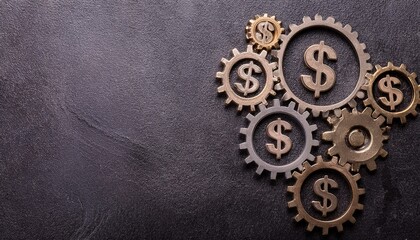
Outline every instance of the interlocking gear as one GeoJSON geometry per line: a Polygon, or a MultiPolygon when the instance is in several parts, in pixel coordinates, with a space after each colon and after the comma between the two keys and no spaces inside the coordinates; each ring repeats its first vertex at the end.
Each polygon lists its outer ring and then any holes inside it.
{"type": "Polygon", "coordinates": [[[249,40],[251,44],[255,46],[257,50],[265,49],[269,51],[270,49],[275,48],[279,48],[279,40],[280,36],[284,30],[281,26],[281,22],[276,20],[274,16],[269,16],[266,13],[262,16],[256,15],[254,19],[250,19],[246,27],[246,38],[249,40]]]}
{"type": "Polygon", "coordinates": [[[293,193],[293,200],[287,203],[289,208],[297,208],[298,213],[294,219],[298,222],[303,219],[308,222],[307,231],[312,231],[316,227],[322,228],[322,234],[327,235],[330,228],[336,227],[339,232],[343,231],[343,224],[348,221],[355,223],[356,220],[353,215],[356,210],[363,210],[363,205],[359,201],[359,197],[365,193],[365,189],[358,187],[357,182],[361,177],[359,173],[353,175],[349,172],[350,166],[348,163],[343,166],[337,164],[337,158],[333,157],[331,161],[327,162],[323,161],[322,156],[317,156],[316,163],[311,165],[307,162],[303,162],[304,169],[302,173],[295,171],[292,176],[297,180],[293,186],[288,186],[287,191],[293,193]],[[346,179],[350,187],[352,195],[350,204],[346,211],[338,218],[331,220],[321,220],[310,215],[305,209],[302,202],[301,194],[302,186],[308,176],[317,171],[326,171],[330,170],[338,172],[346,179]]]}
{"type": "Polygon", "coordinates": [[[322,133],[322,140],[329,141],[333,143],[332,147],[328,149],[328,154],[331,156],[338,155],[340,158],[339,163],[343,165],[350,162],[352,166],[352,171],[359,171],[361,165],[366,165],[369,170],[371,171],[376,169],[376,163],[375,161],[378,156],[385,157],[387,156],[388,152],[383,149],[383,141],[388,140],[389,136],[385,134],[389,128],[387,127],[382,128],[381,125],[385,122],[385,118],[381,116],[377,118],[372,117],[372,108],[366,108],[360,113],[354,108],[351,113],[346,109],[343,109],[340,118],[329,117],[328,120],[333,126],[333,130],[322,133]]]}
{"type": "Polygon", "coordinates": [[[365,106],[370,106],[374,109],[373,116],[377,117],[381,115],[385,116],[388,124],[392,124],[394,118],[399,118],[402,124],[406,123],[406,117],[410,114],[416,117],[417,113],[416,108],[419,103],[420,105],[420,85],[417,84],[416,80],[417,74],[408,72],[405,65],[401,64],[399,67],[395,66],[390,62],[388,62],[387,66],[383,67],[379,65],[375,66],[376,70],[374,74],[365,74],[368,81],[362,88],[363,90],[367,92],[367,97],[364,101],[365,106]],[[412,96],[410,104],[403,110],[399,111],[389,111],[381,107],[375,99],[374,94],[374,86],[376,86],[375,82],[381,79],[379,77],[392,72],[399,73],[405,77],[410,83],[412,90],[412,96]]]}
{"type": "Polygon", "coordinates": [[[261,174],[265,170],[271,172],[271,179],[276,179],[278,173],[285,173],[286,178],[291,178],[291,171],[297,168],[302,170],[302,163],[306,160],[313,161],[315,157],[311,153],[312,147],[319,145],[319,141],[314,139],[312,134],[317,129],[317,125],[311,125],[307,122],[308,112],[300,113],[295,110],[295,102],[290,102],[288,106],[281,106],[279,99],[274,99],[274,103],[272,107],[267,108],[262,104],[258,105],[260,112],[256,115],[248,114],[246,117],[250,122],[247,128],[241,128],[240,133],[246,136],[246,140],[239,145],[240,149],[246,149],[250,155],[244,160],[248,164],[254,161],[258,166],[256,173],[261,174]],[[276,165],[270,164],[265,161],[259,156],[257,154],[254,147],[253,138],[255,128],[263,119],[272,114],[284,114],[296,119],[304,131],[305,137],[305,145],[300,155],[294,161],[284,165],[276,165]]]}
{"type": "Polygon", "coordinates": [[[299,111],[302,112],[307,109],[311,110],[312,114],[316,117],[322,114],[323,117],[327,117],[330,113],[330,111],[333,111],[335,115],[339,117],[341,113],[340,109],[347,104],[352,108],[356,106],[355,97],[364,98],[364,93],[360,89],[365,83],[365,74],[372,69],[372,65],[367,62],[370,58],[369,54],[364,52],[366,45],[358,41],[358,32],[352,32],[352,29],[350,25],[346,25],[343,27],[342,23],[336,22],[334,18],[330,17],[324,20],[321,15],[316,15],[313,20],[309,17],[303,17],[303,24],[297,25],[293,24],[289,25],[290,33],[286,35],[281,34],[280,38],[282,42],[278,51],[272,51],[274,56],[278,58],[278,69],[275,73],[280,79],[280,84],[276,85],[276,90],[285,90],[282,99],[286,101],[292,99],[298,103],[299,111]],[[312,27],[322,27],[334,30],[342,34],[352,45],[357,55],[359,64],[359,78],[355,88],[346,98],[339,102],[329,105],[316,105],[308,103],[301,99],[292,92],[283,73],[283,59],[288,45],[292,38],[304,30],[312,27]]]}
{"type": "Polygon", "coordinates": [[[219,93],[225,92],[227,96],[225,103],[228,104],[233,101],[238,105],[238,111],[242,110],[244,106],[249,106],[251,111],[255,111],[255,106],[261,103],[267,105],[267,99],[270,94],[275,95],[276,93],[273,89],[274,85],[277,81],[277,77],[274,77],[273,72],[276,68],[277,64],[275,63],[271,63],[266,59],[267,53],[265,50],[258,54],[253,51],[252,45],[247,45],[247,52],[239,52],[236,48],[232,50],[233,56],[229,61],[223,57],[221,61],[225,66],[223,72],[217,72],[216,77],[222,80],[222,85],[217,88],[219,93]],[[249,59],[260,63],[263,69],[262,70],[265,74],[265,84],[263,88],[257,95],[250,97],[243,97],[237,94],[232,88],[230,81],[230,74],[235,64],[245,59],[249,59]]]}

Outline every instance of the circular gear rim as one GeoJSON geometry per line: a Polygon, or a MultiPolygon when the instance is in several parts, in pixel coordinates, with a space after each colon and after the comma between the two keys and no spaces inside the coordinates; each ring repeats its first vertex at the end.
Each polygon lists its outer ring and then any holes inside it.
{"type": "Polygon", "coordinates": [[[293,24],[289,25],[290,31],[288,35],[281,35],[280,39],[282,42],[278,51],[273,51],[273,55],[278,59],[278,69],[275,74],[280,78],[280,84],[276,85],[276,90],[285,90],[282,100],[293,100],[298,103],[299,111],[303,112],[308,109],[310,109],[314,117],[318,117],[321,113],[324,118],[328,117],[331,111],[338,117],[340,116],[340,109],[347,104],[353,108],[357,105],[355,98],[364,98],[364,94],[361,88],[366,82],[365,77],[366,73],[372,69],[372,65],[367,61],[370,59],[370,55],[365,52],[366,46],[365,44],[358,41],[358,33],[355,31],[352,32],[352,27],[348,24],[343,27],[342,23],[336,21],[333,17],[329,17],[324,20],[321,15],[317,14],[313,20],[306,15],[303,19],[303,23],[299,25],[293,24]],[[316,105],[305,102],[296,96],[289,87],[286,82],[283,71],[283,60],[286,48],[290,41],[298,33],[305,29],[313,27],[325,27],[336,31],[344,36],[351,44],[358,57],[359,65],[359,78],[355,87],[352,93],[344,99],[336,103],[328,105],[316,105]]]}
{"type": "Polygon", "coordinates": [[[382,115],[377,118],[372,118],[372,109],[368,107],[361,112],[359,112],[354,108],[351,113],[346,109],[342,109],[342,115],[339,119],[330,117],[327,119],[333,127],[333,131],[326,131],[321,134],[321,139],[325,141],[332,142],[333,146],[328,149],[327,153],[331,156],[337,155],[340,157],[339,164],[344,165],[350,162],[352,171],[358,172],[361,166],[362,165],[366,165],[369,171],[374,171],[377,167],[375,160],[380,156],[385,157],[389,154],[383,147],[383,142],[389,139],[389,137],[386,133],[389,129],[389,127],[382,128],[381,125],[385,122],[385,118],[382,115]],[[370,136],[370,140],[368,148],[358,150],[354,150],[347,145],[346,136],[355,126],[363,127],[367,130],[370,136]]]}
{"type": "Polygon", "coordinates": [[[245,29],[246,33],[246,37],[254,47],[258,50],[266,49],[268,51],[272,49],[273,48],[279,48],[279,42],[281,34],[284,32],[284,28],[281,27],[281,21],[277,21],[275,16],[270,16],[269,17],[267,13],[264,13],[263,16],[257,15],[255,15],[254,19],[250,19],[245,29]],[[262,21],[267,21],[273,24],[274,28],[273,40],[269,43],[266,44],[262,43],[255,38],[256,33],[256,29],[259,23],[264,22],[262,21]]]}
{"type": "Polygon", "coordinates": [[[237,110],[242,112],[243,106],[249,106],[251,111],[255,111],[255,106],[261,103],[267,106],[267,99],[269,95],[277,95],[273,88],[276,82],[278,81],[273,72],[276,69],[277,65],[274,61],[270,63],[266,58],[268,52],[264,50],[258,54],[253,51],[252,45],[248,45],[246,52],[239,52],[235,47],[232,51],[233,57],[229,60],[222,58],[221,61],[225,66],[223,72],[216,72],[216,78],[221,79],[222,85],[217,88],[218,93],[223,93],[224,91],[227,95],[227,99],[225,101],[226,105],[233,101],[238,105],[237,110]],[[230,83],[230,73],[234,65],[238,62],[245,59],[252,59],[259,62],[263,68],[265,72],[265,84],[263,89],[255,96],[246,98],[236,94],[232,87],[230,83]]]}
{"type": "Polygon", "coordinates": [[[304,170],[300,173],[296,171],[292,174],[296,180],[295,184],[287,187],[287,191],[293,194],[293,199],[288,202],[288,208],[297,208],[297,214],[294,218],[296,222],[300,222],[303,218],[308,224],[306,230],[311,232],[316,227],[322,228],[322,234],[327,235],[330,228],[337,228],[338,232],[343,232],[343,224],[348,221],[354,224],[356,220],[353,215],[356,210],[363,210],[364,206],[363,204],[359,203],[359,196],[365,194],[365,188],[358,188],[357,181],[362,177],[358,172],[353,176],[350,172],[350,165],[346,164],[343,166],[337,164],[337,157],[333,157],[332,160],[327,162],[323,160],[322,156],[317,156],[315,164],[311,165],[307,162],[303,162],[304,170]],[[300,194],[302,186],[307,177],[316,171],[322,170],[323,169],[332,169],[338,171],[347,181],[351,188],[352,194],[352,199],[346,211],[338,218],[331,220],[321,220],[311,216],[305,209],[302,203],[301,195],[300,194]]]}
{"type": "Polygon", "coordinates": [[[387,124],[392,124],[394,118],[399,118],[401,123],[404,124],[406,123],[406,118],[410,113],[413,117],[417,115],[416,107],[420,104],[420,86],[416,81],[417,75],[413,72],[411,74],[403,63],[399,67],[392,64],[392,62],[388,62],[386,67],[382,67],[379,65],[375,65],[376,71],[372,74],[367,73],[366,78],[367,82],[362,88],[367,94],[367,99],[364,100],[364,106],[370,106],[374,109],[373,116],[377,117],[382,114],[387,120],[387,124]],[[387,72],[398,72],[405,76],[411,86],[412,90],[412,99],[409,105],[403,110],[394,112],[383,109],[374,98],[373,89],[374,84],[378,79],[378,77],[387,72]]]}
{"type": "Polygon", "coordinates": [[[249,154],[244,161],[248,164],[254,161],[258,166],[255,173],[260,174],[265,170],[270,172],[270,178],[273,180],[277,179],[277,173],[284,173],[286,178],[288,179],[292,177],[292,171],[297,168],[301,170],[303,169],[302,163],[306,160],[312,161],[316,158],[311,153],[312,147],[319,146],[319,141],[315,139],[312,134],[317,130],[316,124],[310,125],[306,118],[311,114],[306,111],[302,114],[295,110],[296,103],[290,102],[288,106],[280,106],[280,99],[273,99],[273,106],[267,108],[262,103],[258,106],[260,111],[257,115],[248,114],[245,119],[249,120],[248,128],[241,128],[240,133],[246,137],[245,141],[238,146],[242,150],[247,150],[249,154]],[[255,150],[253,143],[253,136],[255,128],[265,117],[276,113],[282,113],[290,116],[297,120],[297,121],[305,133],[305,146],[298,158],[288,164],[280,165],[276,165],[270,164],[259,157],[255,150]]]}

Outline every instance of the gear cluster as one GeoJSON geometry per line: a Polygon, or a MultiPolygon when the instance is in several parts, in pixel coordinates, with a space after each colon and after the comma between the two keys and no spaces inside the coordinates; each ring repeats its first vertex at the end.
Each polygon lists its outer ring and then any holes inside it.
{"type": "Polygon", "coordinates": [[[408,115],[417,116],[416,108],[420,103],[420,85],[416,82],[416,73],[410,73],[404,64],[396,66],[390,62],[385,66],[375,65],[376,70],[372,73],[373,66],[369,63],[370,56],[366,51],[366,45],[358,41],[358,33],[352,30],[350,25],[344,25],[332,17],[324,18],[318,14],[314,18],[304,17],[302,24],[289,24],[289,32],[285,32],[276,16],[258,15],[249,21],[245,28],[246,38],[249,42],[245,52],[241,52],[234,48],[230,59],[222,58],[223,70],[216,73],[216,77],[221,83],[217,91],[226,95],[226,104],[235,104],[238,111],[243,111],[245,106],[252,112],[246,116],[247,126],[240,129],[239,133],[244,137],[245,141],[239,144],[239,148],[247,152],[244,162],[256,164],[256,173],[261,174],[265,171],[269,173],[272,180],[278,179],[279,174],[295,179],[295,183],[286,189],[293,194],[293,199],[288,202],[288,207],[297,209],[296,221],[304,220],[308,223],[307,230],[312,231],[315,227],[322,228],[322,235],[328,235],[330,227],[342,232],[344,222],[355,222],[354,211],[363,209],[363,205],[359,200],[365,190],[359,187],[357,182],[361,177],[359,171],[363,165],[370,171],[377,170],[376,158],[385,158],[389,153],[383,148],[394,119],[399,118],[402,125],[406,123],[408,115]],[[286,67],[284,59],[290,43],[302,32],[317,28],[323,28],[338,34],[346,43],[350,44],[357,57],[358,70],[356,79],[337,79],[336,68],[330,61],[340,62],[344,56],[337,54],[338,48],[324,39],[305,48],[302,61],[313,74],[302,74],[299,81],[286,76],[284,71],[286,67]],[[321,139],[324,143],[333,145],[327,151],[328,158],[314,155],[320,143],[314,136],[318,128],[316,124],[310,123],[319,116],[330,124],[332,129],[321,134],[321,139]],[[342,96],[336,86],[337,81],[352,81],[354,87],[349,94],[342,96]],[[351,198],[346,201],[336,194],[338,189],[349,189],[351,198]],[[330,99],[328,93],[338,91],[342,99],[337,101],[330,99]],[[312,186],[313,194],[302,194],[303,186],[312,186]],[[315,196],[310,206],[306,206],[303,197],[315,196]],[[301,94],[306,92],[313,94],[315,101],[308,101],[308,97],[301,94]],[[348,188],[339,186],[344,182],[348,188]],[[300,86],[304,91],[295,91],[300,86]]]}

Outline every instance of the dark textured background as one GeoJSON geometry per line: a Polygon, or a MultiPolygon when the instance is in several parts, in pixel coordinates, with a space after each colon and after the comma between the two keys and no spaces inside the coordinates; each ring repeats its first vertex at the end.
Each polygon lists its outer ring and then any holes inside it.
{"type": "MultiPolygon", "coordinates": [[[[147,2],[125,1],[112,2],[68,1],[0,1],[0,238],[5,239],[188,239],[287,239],[318,238],[321,232],[305,233],[305,224],[292,222],[296,210],[288,210],[286,203],[292,197],[286,193],[286,185],[293,183],[281,177],[275,182],[270,182],[268,173],[256,177],[254,165],[246,166],[243,159],[246,154],[238,151],[238,144],[244,140],[239,136],[239,128],[245,126],[244,113],[238,115],[233,107],[223,107],[224,95],[216,95],[217,84],[215,73],[221,70],[220,57],[230,58],[229,49],[245,50],[244,28],[249,18],[265,12],[276,15],[286,27],[289,23],[300,23],[304,15],[313,16],[317,13],[351,24],[358,33],[360,41],[366,43],[373,64],[384,64],[388,61],[407,64],[410,71],[420,72],[418,48],[420,44],[419,1],[294,1],[151,1],[147,2]]],[[[361,185],[366,188],[365,210],[356,214],[356,225],[345,224],[345,232],[338,235],[334,230],[329,238],[356,239],[416,239],[420,236],[419,144],[420,119],[409,118],[409,123],[403,127],[393,123],[390,141],[384,147],[391,153],[387,159],[378,161],[378,170],[372,174],[363,169],[361,185]]],[[[354,57],[349,56],[340,62],[352,66],[354,57]]],[[[317,136],[329,126],[317,119],[320,126],[317,136]]],[[[325,144],[313,153],[323,153],[329,145],[325,144]]]]}

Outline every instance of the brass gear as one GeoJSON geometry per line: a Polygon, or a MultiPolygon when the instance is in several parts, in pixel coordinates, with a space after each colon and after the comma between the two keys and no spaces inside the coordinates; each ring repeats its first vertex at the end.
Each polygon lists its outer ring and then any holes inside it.
{"type": "Polygon", "coordinates": [[[379,65],[375,65],[376,70],[374,74],[366,74],[366,78],[368,82],[361,89],[367,92],[367,99],[364,100],[364,106],[370,106],[374,109],[373,116],[377,117],[382,114],[386,119],[388,124],[392,124],[394,118],[399,118],[401,123],[404,124],[406,123],[406,116],[410,114],[416,117],[417,113],[416,108],[419,103],[420,105],[420,86],[416,81],[417,74],[408,72],[405,65],[395,66],[390,62],[388,62],[387,66],[383,67],[379,65]],[[381,107],[375,99],[373,93],[374,83],[378,80],[380,76],[388,72],[397,72],[405,76],[410,83],[412,90],[412,99],[409,105],[404,110],[400,111],[389,111],[381,107]]]}
{"type": "Polygon", "coordinates": [[[376,169],[376,163],[375,161],[378,156],[386,157],[388,153],[387,151],[383,149],[383,142],[390,137],[386,134],[389,128],[389,127],[382,128],[381,125],[385,122],[385,118],[382,115],[377,118],[372,117],[372,108],[365,108],[361,113],[354,109],[350,112],[346,109],[342,109],[340,118],[329,117],[328,120],[333,126],[333,130],[322,133],[322,140],[332,142],[333,146],[327,150],[330,156],[338,155],[340,158],[339,162],[342,166],[347,163],[351,163],[352,171],[359,171],[361,165],[366,165],[369,170],[371,171],[376,169]]]}
{"type": "Polygon", "coordinates": [[[284,30],[281,26],[281,21],[277,21],[274,16],[269,16],[266,12],[263,16],[255,15],[255,18],[250,20],[249,21],[247,25],[245,30],[246,32],[246,37],[250,42],[250,44],[254,45],[257,50],[260,50],[265,49],[268,51],[272,49],[273,48],[279,48],[279,40],[280,36],[284,30]],[[258,27],[260,23],[265,22],[266,22],[271,23],[275,30],[271,31],[273,35],[272,40],[271,42],[265,43],[259,40],[258,40],[257,36],[258,32],[258,27]]]}
{"type": "Polygon", "coordinates": [[[350,165],[346,164],[343,166],[337,164],[337,157],[333,157],[331,161],[325,162],[321,156],[317,156],[315,164],[311,165],[307,162],[304,162],[304,170],[300,173],[296,171],[292,174],[296,180],[295,185],[287,187],[287,191],[293,194],[293,200],[287,203],[289,208],[297,208],[298,213],[294,219],[298,222],[303,219],[308,223],[307,227],[307,231],[312,231],[316,227],[322,228],[322,234],[327,235],[330,228],[336,228],[339,232],[343,231],[343,224],[348,221],[354,224],[356,220],[353,215],[356,210],[363,210],[363,205],[359,201],[359,197],[365,193],[365,189],[358,187],[357,182],[361,177],[359,173],[352,175],[350,172],[350,165]],[[341,176],[345,178],[349,185],[352,193],[352,198],[348,208],[340,217],[332,220],[321,220],[310,215],[304,208],[301,197],[301,189],[304,182],[307,177],[316,171],[321,171],[323,170],[331,170],[339,172],[341,176]]]}
{"type": "Polygon", "coordinates": [[[222,58],[221,62],[225,65],[223,72],[217,72],[216,77],[222,81],[222,85],[218,87],[217,91],[220,93],[224,92],[228,95],[225,103],[228,104],[233,101],[238,105],[237,110],[240,111],[243,109],[243,106],[249,106],[251,111],[255,111],[255,106],[261,103],[267,105],[267,99],[270,94],[275,95],[276,93],[273,89],[274,85],[277,81],[277,78],[275,77],[273,72],[276,68],[277,64],[274,62],[270,62],[266,59],[267,51],[263,50],[259,54],[253,51],[252,45],[247,45],[247,52],[239,52],[235,47],[232,51],[233,57],[229,60],[222,58]],[[237,94],[232,88],[230,82],[230,74],[235,64],[246,59],[250,59],[259,62],[261,65],[265,74],[265,84],[262,90],[256,95],[252,97],[243,97],[237,94]]]}

